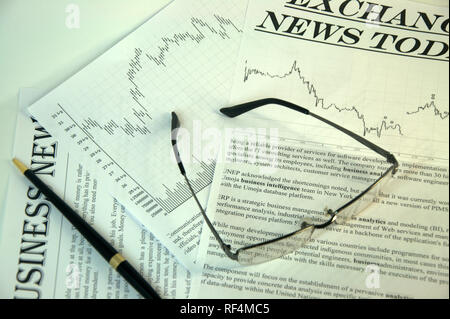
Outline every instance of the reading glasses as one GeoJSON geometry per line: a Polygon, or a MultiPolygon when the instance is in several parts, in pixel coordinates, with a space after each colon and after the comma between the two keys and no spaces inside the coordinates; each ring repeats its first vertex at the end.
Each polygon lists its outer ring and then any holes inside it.
{"type": "Polygon", "coordinates": [[[224,252],[230,258],[238,262],[242,265],[249,265],[262,263],[289,254],[305,245],[310,239],[315,229],[321,229],[335,223],[342,224],[356,216],[372,204],[382,188],[390,178],[396,174],[399,165],[394,155],[364,138],[348,130],[343,127],[309,111],[309,110],[295,104],[282,100],[274,98],[267,98],[220,109],[221,112],[227,116],[233,118],[260,107],[271,104],[279,105],[304,114],[309,115],[339,130],[380,155],[386,159],[391,166],[367,188],[354,198],[335,210],[328,209],[326,213],[330,217],[327,222],[320,224],[312,224],[307,222],[303,222],[298,230],[276,238],[256,244],[247,246],[240,248],[233,252],[231,246],[224,242],[207,216],[195,193],[189,180],[180,157],[177,145],[177,136],[180,126],[180,122],[176,114],[172,111],[172,129],[171,137],[173,149],[181,174],[183,175],[192,195],[198,206],[205,221],[224,252]]]}

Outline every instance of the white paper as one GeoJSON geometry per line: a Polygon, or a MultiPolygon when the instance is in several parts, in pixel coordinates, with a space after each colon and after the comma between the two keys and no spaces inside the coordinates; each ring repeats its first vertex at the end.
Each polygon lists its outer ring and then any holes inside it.
{"type": "MultiPolygon", "coordinates": [[[[308,244],[283,257],[259,265],[243,266],[225,256],[211,232],[206,226],[202,234],[199,259],[204,265],[202,276],[194,277],[194,296],[201,298],[448,298],[449,281],[448,168],[424,162],[403,162],[395,178],[383,188],[377,201],[348,223],[315,230],[308,244]]],[[[275,142],[260,136],[230,144],[222,161],[218,161],[208,203],[207,212],[225,243],[231,245],[233,251],[246,246],[261,243],[299,230],[302,221],[318,224],[327,222],[326,209],[335,210],[355,197],[376,179],[374,173],[381,174],[390,166],[372,151],[362,151],[303,140],[304,134],[291,135],[294,131],[280,130],[281,138],[275,142]],[[275,160],[276,166],[267,167],[266,156],[275,160]],[[276,151],[267,149],[266,145],[276,146],[276,151]],[[253,149],[259,157],[252,157],[253,149]]]]}
{"type": "MultiPolygon", "coordinates": [[[[448,162],[449,144],[449,109],[448,26],[445,30],[445,22],[448,18],[448,8],[428,6],[408,1],[398,1],[385,7],[372,7],[371,12],[386,12],[381,17],[375,14],[368,14],[368,19],[359,19],[370,6],[366,1],[358,12],[357,2],[332,1],[330,9],[319,1],[264,1],[251,1],[233,88],[231,105],[259,98],[274,97],[285,99],[302,106],[317,114],[330,119],[394,153],[411,158],[439,159],[448,162]],[[413,43],[422,43],[421,47],[410,53],[400,53],[386,40],[382,49],[376,49],[380,34],[394,34],[397,40],[411,38],[401,42],[403,51],[414,48],[413,43]],[[425,51],[425,43],[435,43],[436,48],[426,56],[418,54],[425,51]],[[419,12],[427,14],[426,18],[436,20],[430,31],[419,12]],[[295,28],[291,33],[285,32],[296,20],[302,34],[297,36],[295,28]],[[275,13],[278,24],[285,19],[277,31],[268,13],[275,13]],[[434,57],[430,53],[437,53],[438,42],[441,49],[446,44],[447,51],[442,55],[434,57]],[[359,36],[359,41],[353,44],[343,30],[359,36]],[[344,16],[339,10],[344,5],[344,13],[352,16],[344,16]],[[315,29],[324,31],[315,36],[315,29]],[[417,27],[402,27],[401,23],[417,27]]],[[[302,116],[293,116],[290,110],[267,107],[250,113],[249,115],[298,123],[302,124],[302,116]]]]}
{"type": "MultiPolygon", "coordinates": [[[[370,4],[366,2],[329,1],[282,1],[257,0],[249,2],[244,36],[231,97],[231,105],[268,97],[280,98],[295,103],[360,135],[393,153],[401,163],[398,175],[385,190],[379,201],[348,225],[331,227],[315,233],[310,244],[294,253],[261,265],[244,267],[226,258],[206,225],[202,234],[199,261],[204,263],[203,275],[195,281],[197,297],[246,298],[448,298],[448,132],[448,52],[439,56],[419,56],[425,50],[424,43],[442,42],[448,46],[448,9],[401,1],[382,6],[373,6],[365,19],[361,18],[370,4]],[[376,50],[377,32],[395,34],[397,40],[404,39],[400,51],[392,45],[376,50]],[[416,38],[422,48],[409,52],[403,45],[414,43],[416,38]],[[425,15],[439,21],[429,26],[423,21],[425,15]],[[349,33],[362,35],[352,43],[349,33]],[[339,9],[345,8],[346,17],[339,9]],[[381,17],[374,12],[385,12],[381,17]]],[[[265,173],[266,178],[285,180],[282,184],[306,188],[299,197],[264,192],[268,187],[243,188],[242,175],[261,174],[262,165],[225,162],[217,165],[207,210],[226,243],[230,243],[234,249],[295,230],[297,219],[322,217],[325,207],[336,208],[348,201],[362,185],[342,177],[355,174],[343,171],[343,167],[354,169],[361,165],[368,174],[384,166],[361,160],[374,153],[305,115],[273,104],[227,121],[224,127],[259,128],[279,128],[280,143],[289,149],[277,160],[288,160],[282,169],[265,173]],[[244,211],[249,208],[260,210],[246,217],[244,211]],[[237,182],[233,182],[231,169],[237,172],[237,182]],[[262,119],[266,122],[258,126],[256,119],[262,119]]]]}
{"type": "MultiPolygon", "coordinates": [[[[140,298],[139,294],[121,277],[62,215],[25,179],[13,165],[1,230],[0,247],[2,254],[0,269],[0,298],[140,298]]],[[[46,183],[117,249],[121,252],[163,298],[185,298],[189,295],[191,275],[167,250],[155,237],[130,218],[124,207],[106,192],[104,183],[91,172],[87,171],[77,158],[67,151],[66,145],[57,141],[46,132],[38,122],[26,115],[24,110],[38,95],[39,91],[35,89],[22,89],[20,96],[21,109],[17,119],[14,156],[35,169],[43,168],[36,172],[46,183]],[[37,153],[47,153],[43,156],[37,153]]]]}
{"type": "MultiPolygon", "coordinates": [[[[239,0],[225,1],[191,1],[176,1],[85,68],[33,105],[29,110],[44,127],[63,143],[70,145],[81,157],[88,156],[90,169],[98,171],[108,190],[189,269],[193,269],[197,251],[198,239],[202,223],[179,172],[173,154],[170,139],[170,113],[176,111],[187,128],[192,128],[194,120],[216,126],[220,118],[217,111],[228,99],[245,16],[247,2],[239,0]]],[[[195,189],[205,201],[214,168],[214,158],[193,157],[186,161],[190,173],[196,181],[195,189]]]]}

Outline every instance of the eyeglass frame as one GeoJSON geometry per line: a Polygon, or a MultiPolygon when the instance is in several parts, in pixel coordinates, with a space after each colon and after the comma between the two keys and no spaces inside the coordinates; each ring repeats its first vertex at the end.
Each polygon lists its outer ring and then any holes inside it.
{"type": "Polygon", "coordinates": [[[300,232],[309,227],[314,227],[314,229],[322,229],[334,223],[338,214],[343,210],[351,205],[365,195],[371,190],[384,178],[389,174],[395,175],[398,170],[399,163],[393,154],[378,146],[366,139],[339,125],[311,112],[307,109],[290,102],[276,98],[265,98],[229,107],[221,108],[220,112],[229,117],[233,118],[265,105],[274,104],[286,107],[290,109],[313,117],[335,128],[354,139],[386,159],[388,163],[393,164],[381,176],[366,189],[354,198],[335,210],[328,209],[326,213],[330,215],[330,219],[326,222],[318,225],[303,222],[300,229],[295,231],[267,241],[242,247],[233,252],[231,246],[224,242],[206,214],[195,193],[187,176],[178,150],[177,141],[177,134],[180,127],[180,122],[175,112],[172,112],[171,131],[171,141],[176,160],[181,173],[184,177],[187,184],[209,228],[220,245],[225,254],[232,260],[238,261],[239,252],[245,250],[279,241],[292,236],[300,232]]]}

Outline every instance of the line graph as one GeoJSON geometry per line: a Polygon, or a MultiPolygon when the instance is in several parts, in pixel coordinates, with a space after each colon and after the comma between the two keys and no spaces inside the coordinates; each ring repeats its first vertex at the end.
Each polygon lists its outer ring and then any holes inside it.
{"type": "MultiPolygon", "coordinates": [[[[248,61],[245,62],[243,81],[245,83],[252,80],[252,78],[257,77],[276,79],[287,79],[292,77],[299,82],[300,87],[306,90],[307,94],[313,98],[314,103],[314,107],[324,110],[328,110],[332,109],[341,113],[348,113],[353,115],[361,124],[361,128],[360,133],[364,136],[373,134],[379,138],[385,133],[389,131],[403,137],[405,129],[404,124],[393,121],[386,114],[376,125],[370,125],[366,116],[356,105],[350,106],[340,106],[336,103],[332,102],[326,102],[324,97],[320,96],[318,88],[304,74],[296,59],[287,72],[273,73],[254,67],[250,67],[248,61]]],[[[449,112],[445,111],[440,111],[435,104],[434,99],[413,111],[405,113],[410,116],[418,114],[430,110],[439,118],[442,120],[448,119],[449,112]]]]}
{"type": "Polygon", "coordinates": [[[215,41],[225,40],[230,39],[243,32],[231,19],[218,14],[213,14],[212,22],[209,22],[204,19],[193,17],[189,19],[192,30],[175,33],[173,35],[160,38],[160,44],[156,46],[155,53],[145,52],[139,47],[135,48],[133,55],[128,64],[128,68],[126,76],[131,85],[129,89],[130,101],[121,102],[129,104],[129,114],[121,118],[103,120],[101,123],[99,119],[86,118],[81,124],[81,127],[88,132],[95,129],[103,130],[112,136],[118,131],[132,137],[139,135],[147,135],[153,133],[150,128],[152,119],[151,112],[151,105],[144,105],[143,98],[145,98],[144,91],[137,82],[137,78],[140,72],[144,70],[145,64],[149,62],[158,67],[168,68],[167,59],[172,49],[182,49],[183,44],[193,43],[197,45],[210,38],[215,36],[215,41]]]}
{"type": "MultiPolygon", "coordinates": [[[[103,178],[108,190],[132,215],[134,219],[150,231],[187,267],[191,267],[195,258],[197,242],[195,238],[181,246],[168,230],[177,229],[198,217],[182,179],[177,169],[170,140],[170,111],[178,111],[188,130],[192,121],[217,120],[218,116],[211,110],[222,104],[231,88],[235,61],[238,53],[245,17],[246,2],[238,0],[223,1],[217,0],[186,0],[180,2],[176,1],[116,44],[106,52],[30,107],[30,111],[51,134],[79,155],[87,169],[98,174],[98,178],[103,178]]],[[[210,159],[202,157],[186,163],[196,193],[210,186],[215,165],[210,159]]],[[[201,223],[196,222],[196,227],[201,227],[201,223]]],[[[199,229],[191,229],[195,234],[199,229]]]]}
{"type": "Polygon", "coordinates": [[[225,39],[230,38],[230,32],[237,32],[242,33],[243,31],[235,25],[233,21],[217,14],[214,14],[213,16],[217,24],[213,26],[199,18],[193,17],[191,19],[191,24],[197,33],[186,32],[174,34],[172,37],[164,37],[161,39],[164,44],[157,47],[159,52],[153,55],[147,53],[146,56],[157,65],[166,66],[165,62],[167,51],[168,53],[173,45],[180,46],[182,42],[190,41],[198,44],[202,41],[207,38],[207,34],[212,35],[218,35],[220,38],[225,39]]]}
{"type": "MultiPolygon", "coordinates": [[[[374,81],[375,89],[372,97],[369,93],[358,100],[363,102],[352,102],[351,96],[359,98],[353,91],[346,91],[352,84],[345,85],[333,98],[326,97],[334,90],[327,87],[321,88],[329,78],[322,82],[319,77],[312,79],[306,72],[317,75],[315,67],[303,68],[299,59],[291,59],[276,68],[270,64],[266,64],[265,59],[260,62],[258,58],[251,62],[244,54],[239,74],[236,75],[241,84],[240,90],[248,95],[263,98],[260,94],[262,88],[267,87],[269,92],[276,95],[278,87],[281,95],[308,103],[312,112],[316,109],[326,117],[334,118],[345,125],[359,135],[377,139],[385,148],[390,149],[398,155],[415,158],[419,157],[441,161],[448,158],[448,124],[449,114],[447,105],[448,101],[442,96],[431,94],[423,102],[415,103],[414,99],[422,98],[426,91],[433,92],[440,91],[437,86],[429,85],[424,89],[421,82],[413,79],[409,81],[412,91],[408,89],[399,89],[403,86],[396,87],[394,82],[389,83],[390,95],[384,94],[379,98],[380,92],[379,88],[386,84],[380,84],[374,81]],[[376,106],[381,101],[386,101],[381,109],[376,106]],[[367,98],[368,104],[364,102],[367,98]]],[[[364,89],[365,84],[358,85],[364,89]]],[[[435,83],[430,80],[429,84],[435,83]]]]}
{"type": "MultiPolygon", "coordinates": [[[[159,214],[168,215],[192,197],[187,185],[183,181],[169,179],[162,183],[156,188],[138,182],[139,176],[129,172],[119,164],[114,155],[104,148],[102,141],[96,132],[101,131],[107,132],[107,136],[128,139],[128,143],[132,143],[137,135],[144,136],[152,134],[158,139],[165,132],[154,132],[150,129],[153,118],[152,112],[157,114],[162,110],[153,109],[149,106],[144,106],[141,100],[146,97],[147,87],[138,85],[138,75],[149,76],[143,73],[148,63],[157,68],[173,68],[173,62],[170,66],[167,62],[175,50],[183,50],[183,44],[189,43],[197,45],[204,41],[214,42],[235,39],[242,31],[233,21],[218,14],[214,14],[207,20],[194,17],[187,18],[192,31],[184,31],[160,38],[160,43],[146,52],[140,48],[135,48],[129,63],[124,82],[132,85],[128,90],[129,98],[126,103],[136,103],[130,107],[120,106],[128,112],[121,112],[121,116],[117,118],[113,114],[105,113],[106,116],[87,116],[79,117],[73,116],[71,110],[66,108],[63,103],[57,103],[58,109],[53,115],[53,119],[58,119],[58,127],[64,127],[64,133],[69,136],[78,146],[98,164],[100,170],[112,177],[115,183],[128,192],[129,198],[148,213],[155,216],[159,214]]],[[[195,192],[199,192],[211,184],[215,166],[215,161],[206,162],[192,156],[196,169],[192,171],[191,183],[195,192]]],[[[168,159],[158,159],[162,162],[168,159]]],[[[154,156],[157,161],[158,156],[154,156]]]]}
{"type": "Polygon", "coordinates": [[[435,101],[433,100],[430,102],[425,104],[425,105],[417,107],[418,108],[414,111],[409,112],[409,111],[405,113],[408,115],[415,115],[421,113],[430,109],[433,111],[434,115],[442,120],[444,120],[448,118],[449,116],[449,112],[447,111],[440,111],[435,104],[435,101]]]}
{"type": "Polygon", "coordinates": [[[330,102],[325,102],[325,98],[319,96],[318,90],[312,82],[307,79],[298,65],[298,61],[294,61],[290,69],[284,73],[276,74],[261,70],[257,68],[252,68],[248,66],[248,62],[246,60],[244,74],[244,83],[248,81],[254,76],[267,77],[274,79],[283,79],[295,76],[297,80],[299,80],[300,85],[306,89],[308,94],[312,96],[315,101],[314,107],[318,107],[324,110],[334,109],[340,113],[345,112],[352,113],[361,123],[362,128],[361,131],[363,137],[374,132],[379,139],[384,132],[389,131],[393,131],[400,135],[403,135],[402,128],[400,124],[388,119],[388,116],[384,116],[382,120],[377,125],[373,126],[368,125],[365,115],[355,106],[347,107],[338,106],[336,103],[330,102]]]}
{"type": "MultiPolygon", "coordinates": [[[[223,39],[228,39],[231,37],[231,33],[243,33],[242,29],[236,26],[232,20],[224,17],[217,14],[213,14],[216,24],[215,26],[199,18],[191,17],[190,22],[191,26],[196,30],[196,34],[189,31],[176,33],[169,37],[161,37],[162,44],[157,46],[157,52],[154,54],[145,53],[146,57],[157,65],[160,66],[167,67],[166,62],[167,55],[173,46],[181,46],[183,42],[194,42],[198,44],[212,35],[216,35],[223,39]]],[[[137,86],[133,81],[138,72],[142,70],[141,58],[144,53],[141,48],[135,48],[135,54],[129,64],[129,69],[127,72],[128,79],[137,87],[137,86]]]]}
{"type": "Polygon", "coordinates": [[[126,75],[132,86],[129,91],[135,107],[131,107],[132,113],[131,118],[122,118],[123,123],[118,123],[112,120],[103,125],[98,123],[93,124],[92,121],[85,122],[87,129],[94,127],[105,129],[109,134],[113,135],[116,129],[120,129],[126,134],[132,136],[136,134],[146,135],[151,133],[147,126],[152,119],[148,109],[151,107],[145,107],[141,99],[145,97],[136,81],[136,77],[144,68],[144,64],[148,61],[159,67],[167,67],[166,60],[172,48],[181,48],[184,43],[192,43],[199,44],[210,37],[217,37],[223,40],[229,39],[235,35],[244,32],[230,19],[217,14],[213,14],[213,22],[208,22],[203,19],[195,17],[190,17],[190,24],[194,31],[187,31],[176,33],[170,36],[160,38],[161,44],[157,45],[156,53],[145,52],[140,48],[135,48],[134,55],[130,60],[129,64],[129,68],[126,75]]]}
{"type": "MultiPolygon", "coordinates": [[[[131,85],[129,91],[130,100],[126,102],[136,104],[128,108],[129,114],[123,114],[121,118],[97,118],[87,117],[78,122],[59,104],[61,109],[78,128],[91,140],[92,147],[86,147],[87,143],[83,138],[78,141],[84,145],[85,151],[93,154],[92,158],[99,160],[100,154],[95,154],[94,148],[98,148],[107,156],[101,161],[117,164],[101,147],[95,140],[93,130],[103,130],[110,136],[125,134],[130,137],[138,135],[144,136],[153,133],[150,129],[152,118],[150,106],[144,106],[142,100],[145,96],[145,88],[141,88],[136,80],[141,72],[146,68],[146,64],[150,63],[156,67],[169,68],[167,61],[171,52],[176,49],[183,50],[183,44],[191,43],[197,45],[211,37],[215,37],[213,41],[218,41],[230,39],[243,32],[232,20],[217,14],[213,14],[212,22],[208,22],[203,19],[191,17],[188,22],[195,32],[191,31],[180,32],[160,39],[160,44],[156,46],[156,53],[145,52],[140,48],[135,48],[133,56],[130,60],[126,77],[131,85]]],[[[178,181],[173,184],[161,184],[163,190],[157,195],[140,185],[131,192],[133,200],[149,213],[155,212],[167,215],[191,198],[191,194],[185,183],[178,181]]],[[[215,166],[215,161],[207,163],[194,157],[193,159],[198,165],[198,170],[194,172],[191,180],[194,191],[198,192],[209,186],[212,180],[215,166]]],[[[135,181],[134,177],[129,175],[125,170],[121,169],[121,179],[115,179],[127,188],[133,189],[125,183],[125,179],[135,181]]],[[[73,130],[69,124],[69,130],[73,130]]]]}

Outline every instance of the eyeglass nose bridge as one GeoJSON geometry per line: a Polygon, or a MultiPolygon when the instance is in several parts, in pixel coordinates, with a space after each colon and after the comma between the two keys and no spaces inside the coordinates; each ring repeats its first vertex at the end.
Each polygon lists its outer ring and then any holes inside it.
{"type": "Polygon", "coordinates": [[[318,229],[323,228],[324,228],[335,222],[336,218],[336,213],[331,209],[325,208],[324,212],[325,211],[327,215],[330,215],[330,219],[326,222],[318,225],[314,223],[311,219],[302,219],[298,221],[297,225],[300,225],[300,229],[302,229],[312,226],[318,229]]]}
{"type": "Polygon", "coordinates": [[[334,223],[336,219],[336,213],[331,209],[326,208],[326,214],[329,215],[330,215],[330,219],[326,222],[322,224],[316,225],[314,225],[315,228],[320,229],[324,228],[334,223]]]}

